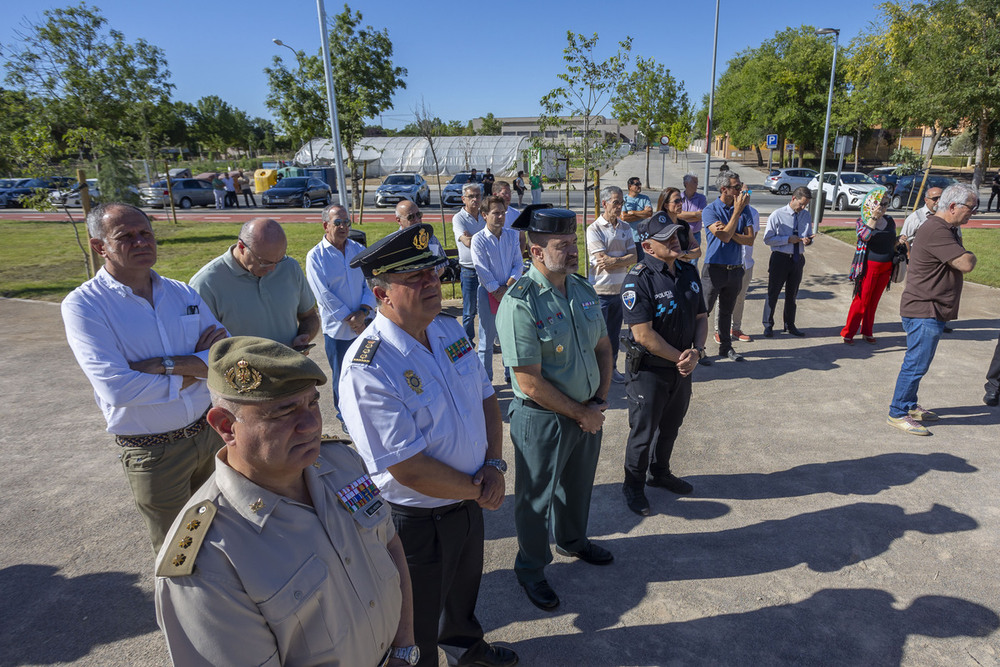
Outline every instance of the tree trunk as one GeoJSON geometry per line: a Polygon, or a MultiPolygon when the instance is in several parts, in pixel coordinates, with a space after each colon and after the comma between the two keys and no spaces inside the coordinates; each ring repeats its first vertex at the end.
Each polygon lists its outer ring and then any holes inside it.
{"type": "Polygon", "coordinates": [[[985,162],[988,154],[988,136],[991,123],[992,120],[988,109],[984,108],[980,112],[979,124],[975,156],[975,168],[973,174],[972,186],[977,192],[984,179],[985,162]]]}
{"type": "Polygon", "coordinates": [[[932,160],[938,140],[943,133],[940,122],[936,121],[933,127],[930,146],[925,166],[923,179],[917,193],[915,200],[907,202],[904,208],[912,206],[911,212],[916,210],[920,201],[922,200],[923,194],[930,171],[932,160]]]}
{"type": "Polygon", "coordinates": [[[757,156],[758,166],[759,167],[763,167],[763,160],[762,153],[758,144],[755,144],[755,148],[757,156]]]}
{"type": "Polygon", "coordinates": [[[859,124],[857,131],[855,146],[855,153],[854,170],[855,172],[859,171],[859,164],[861,144],[861,128],[859,124]]]}

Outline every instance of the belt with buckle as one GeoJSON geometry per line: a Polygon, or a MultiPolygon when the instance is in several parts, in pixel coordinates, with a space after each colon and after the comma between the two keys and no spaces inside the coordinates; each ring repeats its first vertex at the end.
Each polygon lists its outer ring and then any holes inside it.
{"type": "Polygon", "coordinates": [[[184,427],[170,432],[155,434],[127,436],[116,436],[115,439],[117,444],[123,447],[149,447],[169,444],[173,441],[192,437],[203,431],[208,425],[206,416],[202,415],[199,419],[184,427]]]}

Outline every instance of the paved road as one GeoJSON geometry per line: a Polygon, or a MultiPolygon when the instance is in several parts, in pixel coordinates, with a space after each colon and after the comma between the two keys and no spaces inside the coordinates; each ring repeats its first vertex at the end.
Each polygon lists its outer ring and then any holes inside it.
{"type": "MultiPolygon", "coordinates": [[[[651,490],[652,515],[641,519],[626,510],[620,492],[627,417],[622,387],[612,387],[589,532],[617,555],[613,566],[598,569],[557,555],[547,575],[564,602],[554,615],[528,605],[510,570],[516,547],[510,501],[487,517],[486,565],[478,612],[490,638],[515,646],[525,665],[1000,665],[1000,579],[996,575],[996,548],[1000,541],[1000,411],[981,404],[983,375],[1000,327],[997,289],[967,284],[956,332],[944,338],[921,392],[922,404],[943,415],[931,438],[907,436],[884,424],[887,406],[903,351],[896,287],[885,295],[876,326],[877,345],[843,346],[838,336],[851,294],[844,278],[854,249],[823,236],[809,250],[797,324],[809,335],[800,340],[782,335],[737,346],[747,363],[720,362],[696,371],[693,401],[674,456],[674,470],[695,484],[694,496],[682,498],[651,490]]],[[[0,411],[0,489],[0,665],[163,665],[168,662],[152,608],[152,554],[91,391],[65,344],[57,304],[0,299],[0,390],[5,399],[0,411]]],[[[764,275],[758,272],[748,301],[744,330],[758,335],[764,275]]],[[[510,389],[500,387],[502,405],[509,405],[510,389]]]]}

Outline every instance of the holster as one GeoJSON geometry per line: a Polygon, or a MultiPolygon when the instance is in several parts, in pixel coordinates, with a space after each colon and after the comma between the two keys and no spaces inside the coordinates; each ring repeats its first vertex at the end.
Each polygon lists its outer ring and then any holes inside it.
{"type": "Polygon", "coordinates": [[[626,349],[625,364],[626,371],[631,374],[636,373],[643,361],[649,354],[645,347],[633,340],[629,334],[620,338],[621,345],[626,349]]]}

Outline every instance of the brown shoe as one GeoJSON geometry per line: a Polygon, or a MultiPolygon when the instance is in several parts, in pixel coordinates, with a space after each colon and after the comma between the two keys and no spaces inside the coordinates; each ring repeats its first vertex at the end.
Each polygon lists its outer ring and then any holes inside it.
{"type": "Polygon", "coordinates": [[[733,339],[737,339],[742,342],[752,342],[752,338],[748,335],[738,329],[731,330],[731,336],[733,339]]]}

